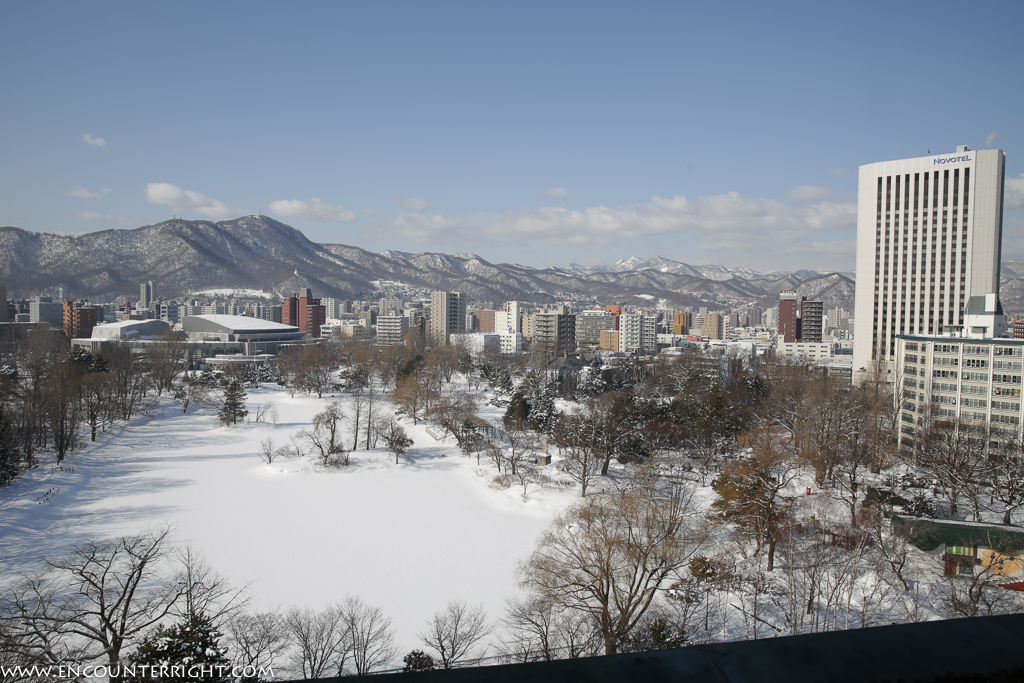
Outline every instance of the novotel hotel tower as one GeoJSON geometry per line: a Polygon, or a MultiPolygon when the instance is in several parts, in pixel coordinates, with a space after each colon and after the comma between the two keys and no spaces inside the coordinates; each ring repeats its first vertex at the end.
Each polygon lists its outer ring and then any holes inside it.
{"type": "Polygon", "coordinates": [[[1005,155],[1001,150],[974,150],[962,145],[954,153],[867,164],[859,168],[853,379],[856,384],[876,370],[886,373],[891,383],[897,334],[935,335],[963,324],[965,306],[970,297],[998,292],[1002,227],[1005,155]]]}

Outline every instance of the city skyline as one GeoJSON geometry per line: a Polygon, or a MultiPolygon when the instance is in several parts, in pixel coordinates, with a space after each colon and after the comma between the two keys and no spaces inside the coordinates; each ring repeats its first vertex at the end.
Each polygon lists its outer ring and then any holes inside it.
{"type": "Polygon", "coordinates": [[[5,13],[13,35],[0,49],[0,80],[9,94],[0,146],[8,162],[2,172],[0,224],[45,232],[77,233],[158,223],[173,216],[217,221],[260,211],[297,228],[316,242],[352,244],[373,251],[475,252],[489,261],[536,266],[610,263],[626,256],[659,256],[696,265],[714,263],[764,271],[806,268],[846,271],[854,269],[857,166],[878,161],[952,152],[958,144],[1007,151],[1004,259],[1024,258],[1024,163],[1016,130],[1023,97],[1010,83],[1022,60],[1011,31],[1024,11],[1012,3],[976,7],[907,4],[887,9],[884,27],[868,4],[855,16],[802,4],[695,10],[657,2],[624,8],[606,4],[498,7],[459,3],[384,6],[187,4],[170,9],[107,2],[96,6],[13,6],[5,13]],[[949,16],[958,16],[958,32],[985,31],[965,52],[950,44],[949,16]],[[963,106],[951,83],[985,94],[985,107],[963,106]],[[941,92],[952,98],[948,106],[933,106],[941,92]]]}

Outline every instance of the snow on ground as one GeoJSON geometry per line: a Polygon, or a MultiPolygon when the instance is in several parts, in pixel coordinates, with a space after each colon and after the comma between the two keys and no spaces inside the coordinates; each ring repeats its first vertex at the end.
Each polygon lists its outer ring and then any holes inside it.
{"type": "Polygon", "coordinates": [[[515,593],[514,569],[532,550],[538,536],[560,510],[578,494],[571,488],[532,488],[526,502],[518,485],[502,491],[489,487],[496,470],[462,455],[451,439],[436,441],[422,426],[405,425],[415,445],[400,465],[387,450],[355,451],[350,468],[323,470],[310,457],[263,463],[258,455],[261,439],[271,436],[282,446],[332,399],[297,396],[273,389],[249,391],[250,418],[257,404],[274,401],[277,423],[220,427],[212,408],[182,413],[179,404],[165,398],[153,412],[99,437],[97,442],[69,457],[62,469],[49,463],[26,474],[0,496],[0,576],[33,570],[37,557],[58,555],[87,538],[110,538],[165,524],[173,525],[175,541],[192,541],[211,565],[239,586],[249,584],[254,609],[300,606],[320,607],[354,593],[393,618],[400,655],[421,646],[416,636],[430,616],[453,598],[484,605],[492,621],[502,616],[505,597],[515,593]]]}

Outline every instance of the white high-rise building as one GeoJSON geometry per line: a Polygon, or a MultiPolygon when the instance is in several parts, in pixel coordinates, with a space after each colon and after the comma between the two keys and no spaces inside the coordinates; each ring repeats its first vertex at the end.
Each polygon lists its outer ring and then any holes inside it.
{"type": "Polygon", "coordinates": [[[502,310],[495,311],[494,316],[494,331],[503,333],[506,329],[510,329],[514,332],[518,333],[522,332],[522,327],[520,305],[518,301],[507,301],[502,310]]]}
{"type": "Polygon", "coordinates": [[[409,319],[400,315],[378,315],[376,321],[376,346],[383,347],[399,346],[405,344],[405,337],[409,329],[409,319]]]}
{"type": "Polygon", "coordinates": [[[632,352],[640,350],[654,351],[656,347],[656,316],[648,313],[624,313],[619,316],[619,352],[632,352]]]}
{"type": "Polygon", "coordinates": [[[954,153],[861,165],[859,175],[853,380],[857,383],[870,375],[876,360],[891,382],[897,334],[936,335],[949,326],[963,326],[965,306],[970,298],[998,292],[1002,225],[1005,154],[1000,150],[974,150],[962,145],[954,153]]]}

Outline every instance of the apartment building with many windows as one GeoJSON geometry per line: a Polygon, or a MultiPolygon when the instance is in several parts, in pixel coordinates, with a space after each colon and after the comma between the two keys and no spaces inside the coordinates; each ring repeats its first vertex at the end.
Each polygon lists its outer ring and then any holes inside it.
{"type": "Polygon", "coordinates": [[[1024,341],[1001,336],[1004,332],[1005,321],[1000,304],[993,293],[983,297],[972,297],[965,308],[964,325],[957,335],[898,335],[896,347],[897,388],[896,404],[900,412],[900,444],[912,442],[916,435],[937,421],[983,427],[997,441],[999,432],[1008,432],[1019,438],[1022,424],[1021,396],[1024,356],[1024,341]]]}
{"type": "Polygon", "coordinates": [[[433,291],[431,295],[431,304],[429,334],[429,340],[432,345],[443,345],[448,343],[452,332],[466,332],[466,299],[461,293],[453,292],[433,291]]]}

